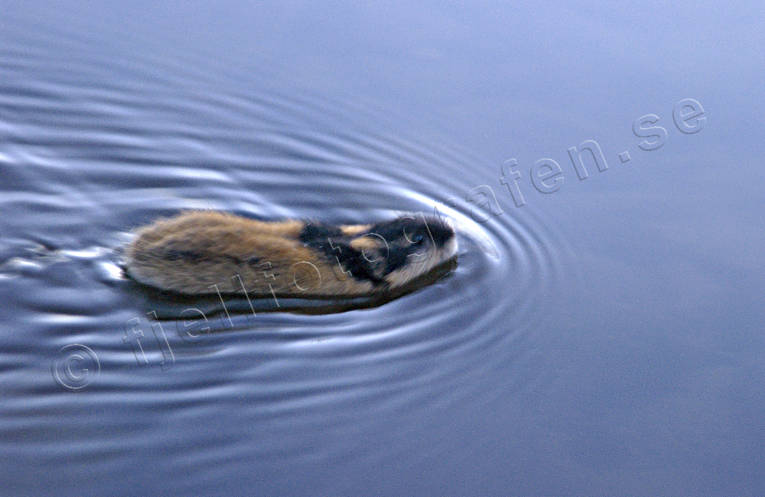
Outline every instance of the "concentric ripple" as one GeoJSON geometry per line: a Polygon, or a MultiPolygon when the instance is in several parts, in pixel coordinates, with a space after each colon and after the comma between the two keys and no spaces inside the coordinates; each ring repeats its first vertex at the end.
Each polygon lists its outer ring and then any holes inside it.
{"type": "MultiPolygon", "coordinates": [[[[0,169],[3,173],[0,254],[0,290],[6,302],[3,318],[24,330],[3,332],[0,365],[6,392],[0,435],[5,452],[27,458],[30,445],[9,445],[21,429],[32,443],[47,446],[50,465],[65,465],[68,455],[52,449],[68,443],[91,460],[100,459],[91,471],[102,476],[116,473],[124,462],[122,451],[148,450],[167,436],[190,441],[168,450],[186,486],[256,460],[264,467],[278,467],[287,458],[348,458],[344,441],[388,416],[406,434],[412,414],[468,401],[479,407],[493,397],[531,388],[545,376],[549,359],[540,355],[541,345],[556,338],[539,333],[556,313],[551,299],[559,287],[569,249],[532,205],[516,209],[498,183],[498,166],[430,136],[404,138],[381,122],[396,122],[393,116],[307,94],[243,86],[232,72],[211,73],[161,64],[173,59],[126,52],[126,63],[100,57],[78,36],[56,35],[56,30],[31,40],[19,34],[0,51],[0,169]],[[162,303],[131,287],[118,270],[119,249],[129,238],[130,230],[159,216],[194,208],[224,209],[262,218],[317,218],[328,222],[363,223],[390,218],[400,212],[440,213],[456,220],[461,246],[455,271],[433,284],[381,306],[332,314],[254,313],[187,314],[188,320],[155,320],[162,303]],[[78,399],[62,396],[48,365],[71,343],[94,350],[100,370],[78,399]],[[497,199],[497,207],[477,206],[467,195],[486,184],[497,199]],[[60,42],[70,55],[63,65],[51,52],[38,47],[60,42]],[[104,432],[93,425],[89,412],[100,412],[112,428],[104,432]],[[221,408],[228,423],[199,432],[221,408]],[[319,432],[330,432],[336,442],[313,445],[311,441],[319,432]],[[509,375],[501,390],[483,378],[499,374],[509,375]]],[[[355,457],[379,458],[379,451],[356,447],[355,457]]]]}

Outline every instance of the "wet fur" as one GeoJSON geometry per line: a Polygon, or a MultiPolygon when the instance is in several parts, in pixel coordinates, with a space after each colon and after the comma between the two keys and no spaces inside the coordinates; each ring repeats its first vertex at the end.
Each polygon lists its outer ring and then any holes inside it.
{"type": "Polygon", "coordinates": [[[222,293],[291,296],[354,296],[378,294],[402,286],[452,257],[456,252],[456,240],[453,229],[443,221],[429,218],[402,217],[391,221],[365,225],[332,225],[294,220],[265,222],[216,211],[195,211],[160,220],[137,231],[135,240],[126,247],[126,272],[138,282],[165,290],[194,295],[222,293]]]}

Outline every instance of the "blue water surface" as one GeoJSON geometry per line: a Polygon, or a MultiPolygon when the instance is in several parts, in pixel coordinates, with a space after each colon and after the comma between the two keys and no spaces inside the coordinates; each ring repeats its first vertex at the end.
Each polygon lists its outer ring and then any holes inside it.
{"type": "Polygon", "coordinates": [[[765,300],[763,197],[765,145],[765,8],[762,3],[506,2],[117,2],[0,0],[0,495],[761,495],[765,492],[765,300]],[[380,306],[313,314],[221,309],[217,302],[178,301],[137,288],[120,271],[120,250],[136,227],[184,209],[220,209],[266,219],[303,218],[364,223],[405,212],[441,213],[456,220],[461,244],[456,269],[433,284],[380,306]]]}

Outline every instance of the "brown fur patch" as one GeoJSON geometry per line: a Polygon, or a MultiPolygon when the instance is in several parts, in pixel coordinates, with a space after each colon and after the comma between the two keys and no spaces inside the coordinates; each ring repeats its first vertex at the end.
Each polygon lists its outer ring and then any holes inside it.
{"type": "Polygon", "coordinates": [[[242,283],[247,292],[254,295],[261,294],[299,295],[304,292],[334,294],[364,294],[372,291],[372,285],[364,282],[356,282],[339,268],[336,260],[328,261],[323,255],[303,245],[298,238],[305,224],[300,221],[264,222],[216,211],[192,211],[170,218],[161,219],[136,231],[136,238],[125,250],[128,273],[138,281],[152,286],[187,294],[242,293],[242,283]]]}
{"type": "Polygon", "coordinates": [[[351,248],[358,250],[368,250],[380,248],[382,242],[380,238],[375,236],[363,236],[353,239],[350,243],[351,248]]]}
{"type": "Polygon", "coordinates": [[[340,227],[342,233],[347,236],[353,236],[363,232],[371,228],[371,225],[344,225],[340,227]]]}

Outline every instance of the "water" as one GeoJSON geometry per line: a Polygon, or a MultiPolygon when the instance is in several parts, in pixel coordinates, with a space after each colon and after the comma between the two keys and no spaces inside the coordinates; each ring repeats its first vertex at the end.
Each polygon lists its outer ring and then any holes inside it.
{"type": "Polygon", "coordinates": [[[715,9],[695,4],[513,7],[494,2],[471,5],[249,4],[2,2],[0,6],[0,323],[0,478],[3,495],[386,495],[569,494],[758,495],[765,491],[762,471],[765,399],[762,206],[763,10],[758,3],[715,9]],[[457,267],[434,283],[388,303],[311,314],[223,308],[216,302],[177,301],[139,289],[120,274],[119,253],[134,227],[191,208],[215,208],[263,218],[305,217],[334,222],[370,222],[406,212],[445,213],[461,230],[457,267]],[[580,181],[567,149],[594,140],[608,167],[602,173],[584,151],[588,177],[580,181]],[[634,120],[653,113],[664,131],[633,131],[634,120]],[[690,107],[674,107],[685,98],[705,112],[683,124],[690,107]]]}

